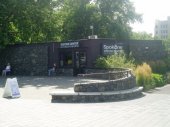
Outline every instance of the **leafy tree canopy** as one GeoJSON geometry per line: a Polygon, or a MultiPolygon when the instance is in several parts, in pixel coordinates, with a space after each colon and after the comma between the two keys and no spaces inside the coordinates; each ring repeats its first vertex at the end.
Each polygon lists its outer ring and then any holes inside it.
{"type": "Polygon", "coordinates": [[[153,40],[155,38],[151,35],[153,34],[149,34],[145,32],[133,32],[131,36],[131,39],[140,40],[153,40]]]}
{"type": "Polygon", "coordinates": [[[61,39],[78,39],[86,37],[91,34],[90,28],[89,28],[92,24],[94,27],[94,34],[98,35],[101,38],[107,38],[122,39],[126,39],[130,38],[131,28],[129,24],[137,21],[141,21],[141,15],[135,13],[135,8],[134,8],[132,3],[128,0],[94,0],[93,2],[90,0],[63,0],[63,5],[59,11],[57,12],[64,16],[62,20],[61,20],[63,23],[61,27],[63,28],[62,33],[64,37],[61,39]]]}
{"type": "Polygon", "coordinates": [[[55,17],[53,8],[56,6],[52,0],[1,0],[0,5],[0,43],[1,45],[5,45],[9,43],[24,42],[29,42],[27,43],[36,42],[50,40],[52,40],[53,35],[51,34],[57,33],[57,20],[54,20],[58,17],[55,17]]]}
{"type": "Polygon", "coordinates": [[[12,43],[23,42],[32,43],[48,41],[61,41],[66,40],[86,38],[91,34],[90,26],[93,25],[94,29],[94,34],[98,35],[100,38],[104,38],[125,39],[129,38],[131,33],[131,28],[129,24],[137,21],[141,21],[141,15],[136,13],[132,3],[128,0],[1,0],[0,5],[0,45],[4,45],[12,43]]]}

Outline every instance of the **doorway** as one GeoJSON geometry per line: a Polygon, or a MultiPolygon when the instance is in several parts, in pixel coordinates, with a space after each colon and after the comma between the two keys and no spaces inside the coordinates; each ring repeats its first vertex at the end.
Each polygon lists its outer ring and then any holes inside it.
{"type": "Polygon", "coordinates": [[[75,76],[77,76],[77,74],[84,73],[84,70],[87,64],[87,59],[86,52],[85,50],[75,49],[77,50],[73,49],[66,49],[68,50],[63,50],[59,52],[59,66],[61,69],[68,70],[72,69],[74,77],[75,76]]]}
{"type": "Polygon", "coordinates": [[[74,54],[74,68],[73,72],[74,74],[72,75],[76,76],[76,75],[81,73],[85,73],[84,70],[87,64],[86,52],[84,51],[75,51],[74,54]]]}

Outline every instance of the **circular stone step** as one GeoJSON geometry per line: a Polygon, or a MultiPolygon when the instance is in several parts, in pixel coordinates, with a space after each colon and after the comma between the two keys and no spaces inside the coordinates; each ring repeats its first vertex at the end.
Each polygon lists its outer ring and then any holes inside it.
{"type": "Polygon", "coordinates": [[[142,93],[143,87],[134,87],[134,88],[126,90],[117,91],[105,92],[72,92],[61,92],[63,91],[57,92],[52,92],[49,94],[53,97],[52,98],[51,102],[66,103],[78,102],[82,103],[89,102],[100,102],[115,101],[131,99],[139,97],[142,93]]]}

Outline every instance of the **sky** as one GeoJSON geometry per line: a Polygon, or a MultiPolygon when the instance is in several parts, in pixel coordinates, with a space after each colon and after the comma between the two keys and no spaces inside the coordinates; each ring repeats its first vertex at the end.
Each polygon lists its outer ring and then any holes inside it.
{"type": "Polygon", "coordinates": [[[146,31],[145,32],[154,34],[154,30],[155,20],[166,20],[169,15],[170,17],[170,0],[129,0],[133,3],[137,13],[142,14],[142,16],[143,22],[141,23],[136,23],[131,25],[133,29],[134,32],[142,32],[146,31]]]}

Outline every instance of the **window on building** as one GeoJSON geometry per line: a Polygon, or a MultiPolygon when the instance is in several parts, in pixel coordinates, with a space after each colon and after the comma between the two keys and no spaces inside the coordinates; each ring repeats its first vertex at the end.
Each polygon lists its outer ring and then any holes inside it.
{"type": "Polygon", "coordinates": [[[72,67],[73,64],[72,59],[72,52],[70,51],[68,52],[61,52],[60,55],[60,67],[72,67]]]}
{"type": "Polygon", "coordinates": [[[80,52],[80,65],[81,67],[85,67],[86,65],[86,52],[80,52]]]}

